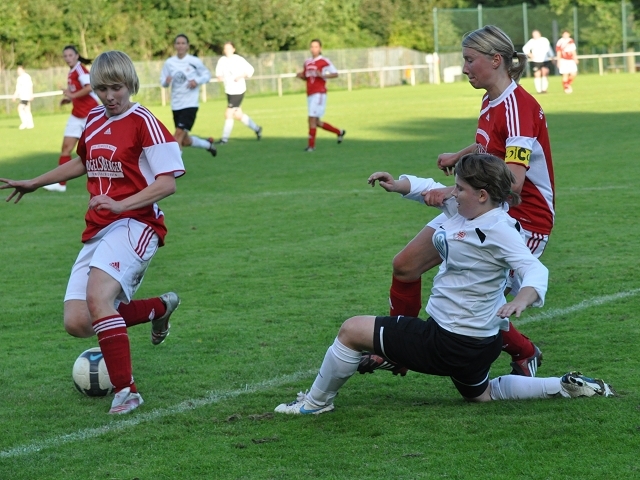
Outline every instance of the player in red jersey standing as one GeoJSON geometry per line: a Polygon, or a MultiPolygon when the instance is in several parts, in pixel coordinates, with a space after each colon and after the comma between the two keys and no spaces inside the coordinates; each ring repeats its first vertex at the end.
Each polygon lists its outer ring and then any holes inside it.
{"type": "Polygon", "coordinates": [[[326,109],[327,94],[326,83],[326,79],[332,78],[336,78],[338,74],[337,70],[329,59],[322,56],[321,48],[322,46],[320,39],[313,39],[310,44],[310,50],[312,57],[305,61],[303,71],[298,73],[297,77],[307,81],[309,135],[308,140],[308,145],[305,151],[310,152],[315,151],[315,140],[317,127],[324,129],[337,135],[337,143],[341,144],[347,131],[338,129],[326,122],[321,121],[326,109]]]}
{"type": "MultiPolygon", "coordinates": [[[[71,160],[71,156],[84,128],[89,111],[98,105],[98,98],[91,88],[89,72],[85,66],[92,61],[80,56],[75,46],[69,45],[63,49],[63,58],[70,68],[67,80],[67,87],[63,92],[64,96],[60,103],[65,104],[72,103],[72,111],[65,129],[61,154],[59,158],[59,166],[71,160]]],[[[45,190],[61,192],[66,191],[66,182],[62,182],[44,186],[45,190]]]]}
{"type": "MultiPolygon", "coordinates": [[[[438,158],[438,165],[448,176],[460,158],[469,153],[488,153],[504,160],[516,179],[511,189],[522,197],[522,203],[507,212],[518,221],[528,247],[536,257],[541,257],[554,224],[554,174],[546,118],[538,102],[517,83],[526,66],[526,55],[515,51],[513,44],[507,35],[496,26],[486,26],[467,35],[462,42],[465,73],[473,87],[487,92],[483,98],[474,143],[458,152],[441,154],[438,158]]],[[[393,277],[390,292],[391,315],[417,316],[421,308],[421,275],[443,261],[432,243],[433,235],[446,217],[442,214],[428,224],[393,260],[393,277]]],[[[541,360],[541,351],[510,323],[509,330],[502,332],[504,350],[512,356],[512,373],[534,377],[541,360]]],[[[429,205],[440,206],[452,195],[453,187],[430,190],[423,200],[429,205]]],[[[360,371],[364,373],[383,366],[403,375],[406,369],[385,365],[379,357],[365,357],[360,371]]],[[[507,287],[515,296],[521,288],[518,275],[510,275],[507,287]]],[[[368,181],[373,182],[380,179],[373,176],[368,181]]]]}
{"type": "Polygon", "coordinates": [[[45,185],[86,175],[90,200],[85,218],[86,228],[81,238],[84,244],[71,271],[64,302],[64,326],[69,335],[83,338],[97,335],[115,393],[110,412],[114,414],[128,413],[143,403],[132,375],[130,347],[127,328],[152,321],[151,342],[161,344],[169,333],[169,318],[181,301],[173,291],[150,299],[132,300],[158,247],[162,246],[167,232],[163,214],[156,202],[174,193],[176,188],[175,178],[185,174],[179,146],[169,131],[145,108],[130,99],[139,90],[139,81],[132,62],[122,51],[104,52],[96,58],[91,74],[91,83],[104,106],[92,109],[77,149],[78,157],[34,179],[19,181],[0,179],[4,184],[0,189],[14,189],[7,201],[15,197],[16,204],[25,194],[45,185]]]}
{"type": "Polygon", "coordinates": [[[556,44],[557,63],[559,72],[562,76],[562,79],[564,92],[569,94],[573,92],[572,88],[572,84],[578,72],[577,65],[579,61],[577,57],[577,48],[573,39],[572,39],[568,30],[564,30],[561,37],[556,44]]]}

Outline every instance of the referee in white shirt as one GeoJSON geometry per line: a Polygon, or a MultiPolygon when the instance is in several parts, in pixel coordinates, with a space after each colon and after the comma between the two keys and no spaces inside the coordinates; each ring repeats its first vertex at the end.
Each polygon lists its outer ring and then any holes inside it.
{"type": "Polygon", "coordinates": [[[235,54],[235,46],[231,41],[227,41],[224,45],[223,50],[223,55],[219,60],[217,64],[215,73],[219,81],[224,83],[225,92],[227,96],[227,107],[225,113],[225,121],[221,140],[217,143],[226,144],[231,134],[234,124],[234,119],[240,121],[254,132],[259,141],[262,135],[262,127],[258,126],[248,115],[243,113],[241,105],[246,89],[246,84],[245,79],[250,77],[254,74],[254,69],[242,56],[235,54]]]}
{"type": "Polygon", "coordinates": [[[550,69],[551,61],[555,56],[548,39],[542,36],[538,30],[532,30],[532,37],[523,47],[523,53],[525,53],[530,61],[534,75],[534,82],[537,93],[547,93],[548,85],[548,77],[550,69]]]}

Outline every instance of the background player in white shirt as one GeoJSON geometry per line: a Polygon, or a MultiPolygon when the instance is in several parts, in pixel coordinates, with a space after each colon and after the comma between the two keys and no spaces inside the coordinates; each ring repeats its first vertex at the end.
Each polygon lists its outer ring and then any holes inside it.
{"type": "Polygon", "coordinates": [[[217,63],[215,73],[218,80],[224,84],[225,92],[227,96],[227,107],[225,113],[225,122],[221,139],[218,143],[224,144],[227,143],[232,131],[234,124],[234,119],[240,121],[249,128],[256,134],[258,140],[260,140],[262,135],[262,127],[258,126],[248,115],[243,113],[241,105],[246,89],[246,84],[245,79],[250,77],[254,74],[254,69],[242,56],[235,54],[235,46],[231,41],[227,41],[223,47],[223,55],[217,63]]]}
{"type": "Polygon", "coordinates": [[[189,54],[189,41],[187,36],[179,33],[174,40],[174,46],[176,54],[165,61],[160,76],[160,82],[163,87],[171,87],[171,105],[175,127],[174,136],[181,148],[190,146],[207,150],[215,157],[217,153],[213,137],[203,139],[189,134],[195,122],[199,104],[199,86],[208,83],[211,77],[210,72],[198,58],[189,54]]]}
{"type": "Polygon", "coordinates": [[[24,69],[22,65],[17,67],[17,78],[16,87],[14,95],[14,101],[19,101],[18,112],[21,122],[19,130],[35,128],[34,127],[33,117],[31,113],[30,104],[33,99],[33,85],[31,77],[24,69]]]}
{"type": "Polygon", "coordinates": [[[559,72],[562,76],[562,81],[564,92],[569,94],[573,92],[572,88],[572,84],[578,72],[577,66],[579,62],[577,55],[577,47],[568,30],[564,30],[561,37],[556,44],[556,54],[558,69],[559,72]]]}
{"type": "MultiPolygon", "coordinates": [[[[582,376],[579,372],[570,372],[561,377],[539,378],[508,375],[489,380],[490,366],[500,354],[502,345],[501,330],[508,327],[511,314],[517,317],[529,306],[543,306],[548,282],[548,271],[530,252],[516,228],[516,221],[506,214],[504,203],[518,204],[519,196],[510,190],[515,178],[502,159],[483,154],[470,154],[462,157],[455,167],[456,181],[453,197],[457,204],[457,213],[442,223],[433,237],[433,243],[443,260],[433,283],[432,293],[427,306],[428,320],[403,316],[391,317],[357,316],[344,321],[333,344],[329,348],[315,380],[308,393],[301,393],[294,402],[277,406],[275,412],[290,414],[320,414],[334,409],[333,402],[340,388],[357,370],[363,351],[370,350],[420,373],[450,377],[460,394],[468,401],[479,402],[536,398],[568,398],[582,396],[613,396],[613,389],[602,381],[582,376]],[[522,288],[512,301],[506,302],[503,292],[509,269],[517,270],[522,278],[522,288]]],[[[401,181],[407,194],[411,188],[407,179],[401,181]]]]}
{"type": "Polygon", "coordinates": [[[0,179],[4,184],[0,189],[14,188],[7,201],[15,197],[16,204],[24,195],[44,185],[86,175],[90,198],[82,240],[84,245],[72,269],[64,301],[64,326],[69,335],[83,338],[97,335],[115,393],[110,412],[114,414],[128,413],[143,403],[132,376],[131,355],[127,327],[150,322],[152,344],[160,344],[169,333],[169,318],[180,303],[178,296],[171,292],[150,299],[132,300],[158,247],[163,245],[166,232],[163,214],[156,202],[174,193],[176,188],[176,178],[185,173],[179,147],[170,133],[148,110],[130,99],[139,90],[139,81],[132,62],[122,51],[104,52],[96,58],[91,74],[91,83],[103,104],[91,111],[78,146],[78,157],[32,180],[18,181],[0,179]]]}
{"type": "Polygon", "coordinates": [[[548,78],[551,61],[555,56],[548,39],[542,36],[539,30],[532,30],[532,37],[523,47],[523,51],[527,56],[531,63],[532,70],[534,74],[534,85],[538,93],[546,93],[548,89],[548,78]]]}

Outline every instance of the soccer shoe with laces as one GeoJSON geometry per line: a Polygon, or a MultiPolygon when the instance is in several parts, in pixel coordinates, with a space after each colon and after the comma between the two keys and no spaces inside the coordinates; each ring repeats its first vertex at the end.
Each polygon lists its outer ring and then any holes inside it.
{"type": "Polygon", "coordinates": [[[315,150],[315,148],[313,147],[307,147],[303,150],[306,152],[314,152],[315,150]]]}
{"type": "Polygon", "coordinates": [[[306,393],[299,392],[295,401],[287,404],[280,404],[275,409],[276,413],[292,414],[297,415],[316,415],[334,410],[334,405],[330,404],[320,407],[315,405],[308,401],[306,393]]]}
{"type": "Polygon", "coordinates": [[[338,144],[342,143],[343,140],[346,133],[346,130],[341,130],[337,137],[337,142],[338,144]]]}
{"type": "Polygon", "coordinates": [[[258,130],[254,133],[256,133],[257,140],[260,141],[262,137],[262,127],[258,127],[258,130]]]}
{"type": "Polygon", "coordinates": [[[386,370],[390,371],[395,375],[405,376],[409,369],[394,362],[393,362],[385,357],[369,352],[363,352],[357,370],[361,374],[372,373],[376,370],[386,370]]]}
{"type": "Polygon", "coordinates": [[[215,157],[217,156],[217,150],[215,146],[215,142],[213,137],[209,137],[207,140],[210,144],[211,145],[209,149],[208,150],[214,158],[215,157]]]}
{"type": "Polygon", "coordinates": [[[169,333],[170,326],[169,319],[172,314],[179,306],[181,302],[179,296],[173,292],[168,292],[159,297],[166,307],[166,311],[161,317],[155,318],[151,321],[152,326],[151,339],[152,344],[157,345],[163,342],[169,333]]]}
{"type": "Polygon", "coordinates": [[[530,357],[523,359],[511,362],[510,364],[512,368],[511,375],[517,375],[531,377],[535,377],[538,369],[542,363],[543,358],[542,353],[538,347],[534,345],[534,355],[530,357]]]}
{"type": "Polygon", "coordinates": [[[595,396],[599,396],[606,397],[615,396],[615,391],[610,385],[606,384],[603,380],[587,377],[578,372],[570,372],[561,377],[561,386],[564,392],[573,398],[584,396],[588,397],[595,396]]]}
{"type": "Polygon", "coordinates": [[[143,399],[139,393],[132,393],[129,386],[115,394],[109,413],[110,414],[125,414],[130,412],[137,408],[144,403],[143,399]]]}

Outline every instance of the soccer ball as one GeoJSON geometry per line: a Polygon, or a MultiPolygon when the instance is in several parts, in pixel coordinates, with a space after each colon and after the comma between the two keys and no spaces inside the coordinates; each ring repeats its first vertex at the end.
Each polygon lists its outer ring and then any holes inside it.
{"type": "Polygon", "coordinates": [[[81,393],[91,397],[105,396],[112,392],[113,389],[104,359],[101,351],[99,347],[95,347],[84,351],[76,360],[73,366],[72,375],[75,386],[81,393]]]}

